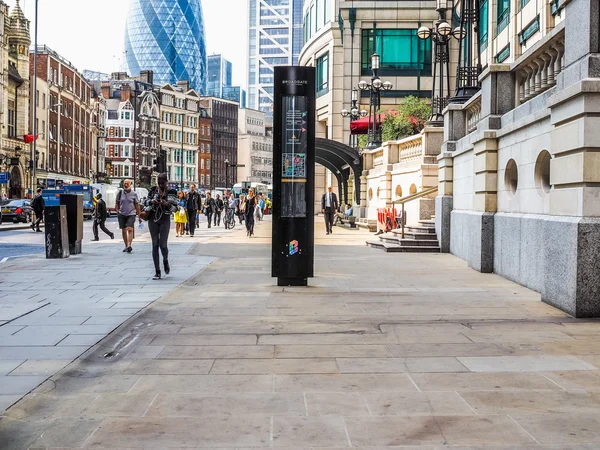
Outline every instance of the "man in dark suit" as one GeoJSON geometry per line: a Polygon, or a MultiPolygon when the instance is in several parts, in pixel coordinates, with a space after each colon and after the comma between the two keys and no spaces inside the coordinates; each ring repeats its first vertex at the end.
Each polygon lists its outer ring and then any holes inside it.
{"type": "Polygon", "coordinates": [[[338,210],[338,202],[336,194],[332,192],[332,186],[328,186],[328,193],[323,194],[321,202],[321,208],[325,218],[326,230],[327,235],[331,234],[335,215],[338,210]]]}
{"type": "Polygon", "coordinates": [[[96,195],[97,202],[94,214],[93,231],[94,237],[91,241],[99,241],[99,235],[98,228],[102,229],[102,231],[108,235],[112,239],[114,239],[114,234],[106,228],[105,224],[107,217],[107,211],[106,204],[102,198],[101,192],[96,195]]]}

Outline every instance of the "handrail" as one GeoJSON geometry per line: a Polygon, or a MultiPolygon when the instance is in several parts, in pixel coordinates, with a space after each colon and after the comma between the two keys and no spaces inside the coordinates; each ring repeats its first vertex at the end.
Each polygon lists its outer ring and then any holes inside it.
{"type": "Polygon", "coordinates": [[[392,208],[395,209],[395,204],[400,203],[402,207],[401,224],[401,238],[404,239],[405,235],[404,228],[405,218],[404,211],[405,213],[404,207],[405,203],[418,199],[436,192],[438,191],[438,185],[433,187],[429,188],[402,198],[399,200],[392,202],[392,208]]]}

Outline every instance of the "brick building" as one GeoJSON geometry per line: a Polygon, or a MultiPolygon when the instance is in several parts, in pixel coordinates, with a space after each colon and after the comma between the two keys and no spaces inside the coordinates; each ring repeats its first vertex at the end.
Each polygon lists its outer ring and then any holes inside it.
{"type": "Polygon", "coordinates": [[[209,189],[211,184],[211,161],[212,139],[212,119],[206,110],[202,109],[200,112],[198,137],[199,143],[199,148],[198,155],[199,159],[198,168],[198,184],[200,188],[209,189]]]}

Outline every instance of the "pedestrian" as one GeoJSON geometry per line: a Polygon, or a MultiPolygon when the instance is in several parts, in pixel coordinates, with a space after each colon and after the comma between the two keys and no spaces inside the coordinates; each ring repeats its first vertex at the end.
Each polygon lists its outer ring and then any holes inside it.
{"type": "Polygon", "coordinates": [[[204,206],[204,210],[206,217],[207,215],[208,223],[208,228],[211,228],[212,219],[214,214],[216,210],[216,207],[215,200],[212,198],[210,193],[208,193],[207,192],[204,206]]]}
{"type": "Polygon", "coordinates": [[[188,222],[187,217],[187,203],[185,197],[184,191],[179,191],[177,194],[177,212],[175,213],[176,233],[176,238],[184,235],[185,226],[188,222]]]}
{"type": "Polygon", "coordinates": [[[254,220],[255,208],[257,205],[256,198],[254,194],[254,189],[249,189],[248,196],[245,203],[245,219],[247,232],[247,236],[250,237],[254,235],[254,220]]]}
{"type": "Polygon", "coordinates": [[[237,201],[233,193],[231,193],[229,197],[228,204],[227,203],[228,208],[226,209],[227,213],[227,217],[226,215],[224,222],[225,224],[225,228],[228,228],[229,224],[229,223],[233,223],[233,225],[235,225],[234,220],[235,222],[235,216],[237,212],[238,207],[237,205],[237,201]]]}
{"type": "Polygon", "coordinates": [[[170,227],[170,216],[177,211],[177,192],[173,189],[169,189],[167,185],[167,176],[164,172],[158,175],[158,182],[157,186],[153,186],[150,190],[144,211],[148,220],[148,227],[152,241],[152,254],[155,270],[154,280],[161,280],[161,275],[159,253],[159,249],[162,254],[163,260],[164,271],[167,276],[170,272],[170,267],[168,259],[168,238],[170,227]]]}
{"type": "Polygon", "coordinates": [[[188,193],[187,204],[187,213],[189,233],[192,238],[197,227],[197,215],[200,209],[201,201],[201,197],[196,188],[195,184],[190,185],[190,192],[188,193]]]}
{"type": "Polygon", "coordinates": [[[224,201],[220,198],[220,194],[216,194],[215,206],[214,225],[216,226],[220,226],[221,216],[222,212],[224,208],[224,201]]]}
{"type": "MultiPolygon", "coordinates": [[[[122,235],[125,246],[123,252],[132,253],[132,243],[134,236],[134,227],[136,215],[139,216],[141,211],[137,193],[132,189],[130,180],[126,179],[123,183],[123,189],[119,191],[116,198],[115,207],[118,217],[119,227],[122,231],[122,235]]],[[[139,221],[141,224],[142,220],[140,217],[139,221]]]]}
{"type": "Polygon", "coordinates": [[[94,237],[91,241],[99,241],[99,237],[98,228],[99,228],[112,239],[114,239],[114,234],[106,228],[105,224],[107,217],[107,210],[105,201],[102,198],[102,194],[98,193],[96,196],[96,206],[94,211],[93,232],[94,237]]]}
{"type": "Polygon", "coordinates": [[[45,202],[42,196],[42,189],[38,187],[37,192],[33,200],[32,201],[31,206],[35,212],[36,220],[30,226],[33,231],[37,232],[41,232],[40,228],[40,224],[43,218],[45,207],[45,202]]]}
{"type": "Polygon", "coordinates": [[[9,201],[8,197],[6,193],[3,193],[2,196],[2,204],[4,204],[8,202],[9,201]]]}
{"type": "Polygon", "coordinates": [[[263,219],[263,215],[265,210],[265,206],[266,200],[265,202],[264,194],[261,193],[259,199],[259,220],[262,221],[263,219]]]}
{"type": "Polygon", "coordinates": [[[242,195],[239,196],[236,214],[238,215],[238,217],[240,225],[241,225],[244,218],[246,205],[246,196],[242,195]]]}
{"type": "Polygon", "coordinates": [[[334,217],[338,209],[338,203],[336,194],[332,192],[332,186],[328,186],[328,193],[323,194],[321,202],[321,209],[325,219],[326,231],[326,235],[332,234],[332,229],[334,217]]]}

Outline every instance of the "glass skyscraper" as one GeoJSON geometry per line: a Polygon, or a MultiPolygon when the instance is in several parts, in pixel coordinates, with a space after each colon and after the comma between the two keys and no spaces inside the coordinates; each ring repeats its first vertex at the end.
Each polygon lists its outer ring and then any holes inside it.
{"type": "Polygon", "coordinates": [[[266,113],[268,119],[272,117],[273,91],[273,67],[279,65],[296,65],[302,47],[303,25],[302,9],[304,0],[249,0],[249,57],[248,102],[249,108],[260,110],[266,113]]]}
{"type": "Polygon", "coordinates": [[[207,62],[203,17],[201,0],[131,0],[129,13],[127,18],[125,36],[125,46],[126,58],[129,74],[137,77],[141,70],[153,70],[155,83],[162,85],[179,81],[189,81],[190,86],[203,96],[206,92],[207,62]]]}
{"type": "Polygon", "coordinates": [[[228,61],[220,55],[210,55],[208,58],[208,95],[220,98],[223,98],[223,88],[232,85],[232,63],[228,61]]]}

